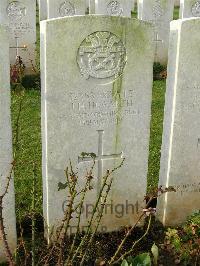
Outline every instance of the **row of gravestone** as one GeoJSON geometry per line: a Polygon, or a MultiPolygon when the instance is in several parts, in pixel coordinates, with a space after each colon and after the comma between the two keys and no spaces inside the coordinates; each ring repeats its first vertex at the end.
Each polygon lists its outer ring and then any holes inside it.
{"type": "MultiPolygon", "coordinates": [[[[82,215],[81,226],[87,225],[87,220],[91,213],[91,209],[99,192],[103,176],[107,169],[113,169],[125,158],[123,166],[114,173],[114,179],[111,192],[109,196],[104,217],[101,224],[100,230],[117,230],[121,226],[133,224],[144,204],[142,199],[146,193],[149,148],[149,138],[151,111],[152,75],[154,57],[153,28],[151,24],[143,21],[119,17],[97,16],[68,17],[41,22],[41,69],[42,91],[42,124],[43,146],[43,179],[44,217],[48,227],[48,232],[62,220],[67,200],[65,191],[58,192],[58,182],[65,183],[64,169],[70,158],[80,177],[84,177],[87,168],[91,167],[93,159],[89,156],[81,156],[82,152],[96,154],[94,172],[93,189],[86,200],[82,215]]],[[[160,185],[167,186],[173,186],[177,192],[164,194],[158,201],[158,218],[166,225],[177,225],[184,221],[188,215],[200,209],[200,186],[199,182],[200,160],[200,115],[200,86],[199,66],[200,60],[200,18],[175,21],[171,23],[168,75],[160,172],[160,185]]],[[[9,43],[5,27],[1,25],[0,30],[0,141],[0,190],[2,195],[7,183],[7,178],[12,168],[12,149],[9,107],[10,107],[9,82],[9,43]]],[[[9,242],[12,251],[16,244],[16,229],[13,181],[9,187],[9,192],[3,202],[3,214],[9,242]]],[[[0,258],[3,258],[3,245],[0,241],[0,258]]],[[[76,223],[74,218],[71,225],[72,230],[76,223]]],[[[83,184],[84,179],[80,179],[80,188],[83,184]]]]}
{"type": "MultiPolygon", "coordinates": [[[[25,74],[33,74],[35,70],[35,54],[36,32],[36,0],[22,0],[18,1],[8,0],[1,0],[0,9],[0,23],[8,27],[10,34],[10,62],[12,67],[19,63],[19,56],[25,68],[25,74]]],[[[89,14],[99,14],[121,16],[131,17],[131,10],[134,10],[136,1],[132,0],[122,0],[114,1],[110,0],[98,1],[88,1],[72,0],[68,1],[60,0],[38,0],[41,20],[58,17],[78,15],[84,15],[89,4],[89,14]]],[[[138,18],[142,20],[153,22],[154,28],[155,58],[154,60],[163,64],[167,64],[169,29],[169,23],[173,18],[174,0],[138,0],[138,18]]],[[[191,17],[200,17],[200,0],[181,0],[180,18],[191,17]]]]}

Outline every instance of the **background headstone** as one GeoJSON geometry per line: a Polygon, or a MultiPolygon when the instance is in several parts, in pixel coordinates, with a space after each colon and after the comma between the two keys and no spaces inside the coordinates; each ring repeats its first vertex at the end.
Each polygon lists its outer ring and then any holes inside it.
{"type": "Polygon", "coordinates": [[[98,0],[96,1],[95,2],[95,12],[96,14],[114,16],[122,16],[131,17],[131,12],[134,7],[134,2],[131,0],[98,0]]]}
{"type": "Polygon", "coordinates": [[[151,22],[154,26],[154,33],[155,55],[155,62],[158,62],[165,65],[167,64],[168,56],[169,30],[170,32],[170,21],[173,20],[174,0],[139,0],[138,13],[138,18],[142,20],[151,22]]]}
{"type": "Polygon", "coordinates": [[[95,14],[95,0],[89,0],[89,14],[95,14]]]}
{"type": "MultiPolygon", "coordinates": [[[[62,206],[66,199],[66,191],[58,191],[58,182],[65,182],[64,170],[70,158],[81,180],[92,164],[91,159],[82,160],[78,159],[82,152],[95,153],[99,164],[95,166],[94,177],[94,188],[90,193],[87,204],[94,204],[102,180],[101,175],[121,162],[125,156],[124,166],[114,174],[114,181],[108,203],[113,206],[113,214],[108,210],[102,223],[108,230],[116,230],[121,226],[134,223],[143,202],[143,198],[146,193],[149,137],[151,110],[152,73],[153,59],[152,26],[145,22],[120,17],[96,16],[76,17],[45,21],[41,22],[41,42],[42,104],[43,163],[44,197],[44,215],[49,227],[57,225],[63,216],[62,206]],[[117,206],[125,211],[121,216],[116,213],[117,206]],[[57,62],[55,70],[55,61],[57,62]]],[[[83,212],[82,225],[87,225],[87,213],[83,212]]]]}
{"type": "Polygon", "coordinates": [[[180,7],[180,18],[185,18],[196,17],[200,17],[200,0],[181,0],[180,7]]]}
{"type": "Polygon", "coordinates": [[[175,7],[180,7],[180,1],[182,0],[175,0],[175,7]]]}
{"type": "MultiPolygon", "coordinates": [[[[9,58],[9,40],[5,28],[0,25],[0,66],[1,64],[0,71],[0,127],[0,195],[2,195],[5,190],[5,186],[7,185],[7,179],[12,169],[12,142],[11,129],[10,106],[10,82],[9,77],[10,73],[9,58]]],[[[6,230],[8,242],[12,252],[15,250],[17,241],[16,232],[15,204],[15,197],[13,180],[12,179],[9,188],[8,193],[5,197],[3,203],[3,210],[4,222],[6,230]]],[[[0,262],[5,260],[4,250],[2,241],[0,239],[0,262]]]]}
{"type": "Polygon", "coordinates": [[[170,192],[161,197],[158,201],[158,218],[167,226],[172,226],[177,225],[185,221],[187,216],[200,209],[200,155],[200,77],[199,73],[200,53],[200,19],[187,19],[171,22],[171,29],[169,51],[168,78],[167,83],[166,100],[163,137],[161,157],[160,180],[160,185],[166,187],[173,186],[178,192],[170,192]]]}
{"type": "Polygon", "coordinates": [[[39,11],[39,19],[40,21],[48,19],[47,18],[47,0],[40,0],[38,1],[39,11]]]}
{"type": "Polygon", "coordinates": [[[89,13],[89,0],[85,0],[86,6],[85,7],[87,12],[89,13]]]}
{"type": "Polygon", "coordinates": [[[70,16],[81,15],[85,15],[86,6],[86,2],[83,0],[84,1],[76,0],[49,0],[47,5],[48,15],[48,19],[60,17],[70,16]]]}
{"type": "Polygon", "coordinates": [[[36,0],[22,0],[18,1],[6,0],[1,0],[0,9],[0,21],[3,25],[7,25],[10,37],[10,61],[11,65],[15,64],[16,60],[16,56],[20,56],[26,68],[25,70],[26,74],[34,73],[33,69],[35,68],[35,64],[36,32],[36,0]]]}

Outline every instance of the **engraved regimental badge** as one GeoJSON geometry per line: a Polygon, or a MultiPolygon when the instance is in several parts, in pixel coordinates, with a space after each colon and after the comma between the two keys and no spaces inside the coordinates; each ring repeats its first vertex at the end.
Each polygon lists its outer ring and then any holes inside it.
{"type": "Polygon", "coordinates": [[[164,11],[162,7],[161,2],[160,0],[156,0],[154,5],[153,8],[153,16],[156,20],[157,19],[164,15],[164,11]]]}
{"type": "Polygon", "coordinates": [[[108,15],[110,15],[121,16],[123,13],[123,9],[121,5],[118,1],[111,1],[107,6],[107,11],[108,15]]]}
{"type": "Polygon", "coordinates": [[[60,5],[59,12],[59,13],[62,17],[67,16],[74,16],[75,14],[75,9],[74,4],[69,1],[65,1],[60,5]]]}
{"type": "Polygon", "coordinates": [[[193,16],[196,17],[200,17],[200,0],[198,0],[192,7],[191,11],[193,16]]]}
{"type": "Polygon", "coordinates": [[[122,74],[124,68],[126,63],[126,50],[124,45],[120,38],[114,34],[110,32],[103,31],[99,31],[93,33],[86,38],[81,44],[78,51],[77,60],[80,70],[81,74],[87,79],[91,78],[90,77],[98,79],[106,79],[110,78],[111,80],[115,79],[122,74]]]}
{"type": "Polygon", "coordinates": [[[15,21],[20,21],[26,14],[26,8],[23,4],[18,1],[14,1],[10,3],[9,4],[7,7],[7,14],[10,20],[15,21]]]}

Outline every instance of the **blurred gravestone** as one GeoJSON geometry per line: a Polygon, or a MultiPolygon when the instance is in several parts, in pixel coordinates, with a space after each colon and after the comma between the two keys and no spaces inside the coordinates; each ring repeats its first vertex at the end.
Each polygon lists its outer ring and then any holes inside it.
{"type": "Polygon", "coordinates": [[[47,18],[47,0],[40,0],[38,1],[39,11],[39,18],[40,22],[42,20],[46,20],[47,18]]]}
{"type": "Polygon", "coordinates": [[[134,7],[134,2],[131,0],[116,0],[118,1],[112,0],[99,0],[95,2],[95,12],[96,14],[114,16],[122,16],[131,17],[131,12],[134,7]]]}
{"type": "Polygon", "coordinates": [[[89,14],[95,14],[95,0],[89,0],[89,14]]]}
{"type": "Polygon", "coordinates": [[[70,16],[81,15],[85,15],[86,7],[86,3],[85,1],[75,0],[50,0],[47,2],[48,18],[48,19],[60,17],[70,16]]]}
{"type": "Polygon", "coordinates": [[[12,66],[16,63],[16,59],[20,56],[25,66],[25,70],[26,74],[34,73],[35,65],[35,59],[36,37],[36,0],[22,0],[18,1],[6,0],[1,0],[0,9],[0,22],[8,27],[10,38],[10,62],[12,66]]]}
{"type": "Polygon", "coordinates": [[[185,18],[196,17],[200,17],[200,0],[181,0],[180,9],[180,18],[185,18]]]}
{"type": "Polygon", "coordinates": [[[154,26],[154,32],[155,54],[155,62],[158,62],[165,65],[167,64],[168,56],[168,47],[169,37],[170,25],[170,21],[173,20],[174,0],[139,0],[138,14],[138,18],[142,20],[151,22],[154,26]]]}

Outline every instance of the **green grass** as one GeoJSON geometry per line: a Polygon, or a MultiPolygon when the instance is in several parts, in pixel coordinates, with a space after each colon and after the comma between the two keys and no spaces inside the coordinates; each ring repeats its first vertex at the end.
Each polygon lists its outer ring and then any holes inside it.
{"type": "Polygon", "coordinates": [[[12,109],[11,107],[12,115],[13,137],[14,150],[16,155],[15,178],[16,204],[16,211],[18,220],[22,220],[23,216],[27,216],[30,212],[32,198],[31,194],[33,185],[33,163],[37,164],[36,165],[36,174],[37,172],[36,180],[37,200],[36,207],[38,213],[41,213],[42,207],[42,194],[41,161],[41,144],[40,107],[40,91],[28,90],[22,94],[17,91],[12,91],[12,109]],[[17,123],[19,125],[18,130],[16,124],[19,117],[19,123],[17,123]],[[20,106],[21,102],[21,112],[19,112],[20,106]],[[19,140],[16,143],[16,138],[19,140]]]}
{"type": "Polygon", "coordinates": [[[179,19],[179,7],[175,7],[174,9],[174,13],[173,18],[175,20],[179,19]]]}
{"type": "Polygon", "coordinates": [[[165,89],[166,85],[164,80],[160,81],[155,81],[153,86],[152,105],[152,110],[151,129],[151,133],[149,149],[150,150],[149,155],[149,162],[148,169],[149,167],[148,178],[148,189],[157,187],[159,178],[160,158],[160,152],[162,140],[163,120],[164,111],[165,89]]]}

